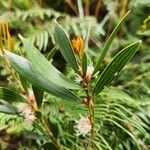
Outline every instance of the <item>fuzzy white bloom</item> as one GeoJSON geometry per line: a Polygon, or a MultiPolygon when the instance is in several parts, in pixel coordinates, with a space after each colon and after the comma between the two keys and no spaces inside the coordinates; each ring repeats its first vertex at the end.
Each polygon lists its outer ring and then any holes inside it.
{"type": "Polygon", "coordinates": [[[75,83],[80,84],[81,81],[83,80],[81,76],[77,75],[76,75],[75,79],[75,83]]]}
{"type": "Polygon", "coordinates": [[[94,67],[92,62],[91,61],[87,68],[87,72],[88,72],[92,75],[94,71],[94,67]]]}
{"type": "Polygon", "coordinates": [[[92,126],[88,117],[85,117],[81,116],[81,117],[77,122],[76,120],[77,125],[75,126],[74,126],[76,130],[76,134],[77,136],[81,135],[85,136],[87,133],[91,131],[92,127],[92,126]]]}
{"type": "Polygon", "coordinates": [[[91,61],[87,68],[86,75],[85,80],[86,78],[86,80],[88,83],[91,79],[92,75],[94,71],[93,63],[91,61]]]}
{"type": "Polygon", "coordinates": [[[29,124],[33,124],[31,123],[35,120],[36,116],[35,118],[35,112],[33,110],[32,106],[28,103],[22,103],[18,105],[17,104],[18,111],[21,115],[22,116],[24,117],[25,121],[25,123],[29,124]]]}
{"type": "MultiPolygon", "coordinates": [[[[86,75],[86,79],[89,80],[91,79],[91,75],[92,75],[94,71],[94,67],[92,62],[90,62],[90,63],[87,67],[86,75]]],[[[83,81],[82,77],[78,75],[76,75],[75,80],[76,83],[80,84],[81,81],[83,81]]]]}
{"type": "Polygon", "coordinates": [[[36,119],[35,114],[30,114],[26,119],[25,117],[25,122],[28,124],[32,124],[32,122],[36,119]]]}

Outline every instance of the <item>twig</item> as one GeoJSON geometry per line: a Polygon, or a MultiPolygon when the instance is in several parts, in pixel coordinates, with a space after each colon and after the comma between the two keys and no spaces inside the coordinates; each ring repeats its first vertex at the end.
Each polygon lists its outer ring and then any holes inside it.
{"type": "Polygon", "coordinates": [[[95,13],[95,17],[98,19],[99,12],[101,7],[103,3],[103,0],[98,0],[96,7],[95,13]]]}
{"type": "MultiPolygon", "coordinates": [[[[87,103],[88,101],[87,105],[89,109],[89,119],[92,126],[91,133],[92,141],[94,138],[94,99],[90,92],[89,87],[89,81],[87,81],[85,76],[83,75],[82,74],[83,82],[83,87],[85,91],[86,95],[87,103]]],[[[92,144],[93,150],[95,149],[95,146],[93,142],[92,144]]]]}
{"type": "Polygon", "coordinates": [[[89,9],[90,5],[90,1],[89,0],[85,0],[85,14],[87,17],[90,13],[89,9]]]}
{"type": "Polygon", "coordinates": [[[47,125],[43,118],[41,116],[40,121],[47,132],[50,138],[54,143],[59,150],[63,150],[59,141],[60,140],[58,140],[55,138],[50,130],[47,125]]]}
{"type": "Polygon", "coordinates": [[[65,1],[76,14],[77,16],[78,14],[78,12],[76,7],[72,2],[71,0],[65,0],[65,1]]]}

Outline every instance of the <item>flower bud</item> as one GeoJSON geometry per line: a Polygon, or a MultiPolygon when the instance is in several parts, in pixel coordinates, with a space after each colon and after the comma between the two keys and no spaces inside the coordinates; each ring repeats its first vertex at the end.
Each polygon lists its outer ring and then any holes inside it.
{"type": "Polygon", "coordinates": [[[88,67],[87,66],[86,76],[85,74],[85,79],[88,83],[90,81],[94,70],[93,63],[90,63],[88,67]]]}
{"type": "Polygon", "coordinates": [[[63,107],[60,107],[59,109],[59,113],[65,113],[65,111],[63,107]]]}
{"type": "Polygon", "coordinates": [[[28,101],[29,99],[30,103],[34,103],[35,101],[35,97],[33,93],[34,92],[30,90],[28,96],[28,101]]]}
{"type": "Polygon", "coordinates": [[[82,104],[88,104],[88,102],[87,98],[83,98],[82,100],[82,104]]]}
{"type": "Polygon", "coordinates": [[[84,52],[84,42],[82,38],[80,37],[76,37],[78,38],[73,38],[71,41],[71,43],[75,53],[81,58],[79,59],[82,59],[84,52]]]}
{"type": "Polygon", "coordinates": [[[36,100],[34,94],[32,90],[29,90],[28,95],[28,103],[32,106],[34,110],[38,110],[36,100]]]}
{"type": "Polygon", "coordinates": [[[90,81],[91,79],[92,74],[91,73],[89,70],[90,69],[87,69],[86,76],[85,77],[86,81],[90,81]]]}

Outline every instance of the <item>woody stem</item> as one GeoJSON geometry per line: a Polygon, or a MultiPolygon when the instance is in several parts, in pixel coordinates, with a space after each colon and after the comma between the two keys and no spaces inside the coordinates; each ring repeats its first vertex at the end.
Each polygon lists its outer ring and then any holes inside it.
{"type": "MultiPolygon", "coordinates": [[[[94,101],[93,97],[90,93],[88,81],[87,82],[84,78],[83,80],[83,85],[86,95],[86,96],[88,103],[87,103],[89,110],[89,119],[92,126],[91,132],[92,140],[94,137],[94,101]]],[[[92,145],[93,147],[94,150],[94,145],[92,145]]]]}
{"type": "Polygon", "coordinates": [[[93,98],[90,94],[89,88],[88,87],[88,83],[86,87],[84,87],[86,94],[86,95],[88,102],[89,113],[89,117],[92,127],[92,133],[91,131],[93,137],[94,131],[93,132],[94,126],[94,105],[93,98]]]}
{"type": "Polygon", "coordinates": [[[50,138],[55,144],[58,149],[59,150],[63,150],[59,141],[59,140],[54,137],[51,131],[48,127],[47,124],[43,118],[41,116],[40,121],[45,129],[45,130],[48,134],[50,138]]]}

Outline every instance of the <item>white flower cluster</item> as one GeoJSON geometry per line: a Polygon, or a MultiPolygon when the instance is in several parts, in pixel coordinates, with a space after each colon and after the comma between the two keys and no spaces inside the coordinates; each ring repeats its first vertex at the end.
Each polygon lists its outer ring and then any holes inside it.
{"type": "Polygon", "coordinates": [[[88,72],[92,75],[94,71],[94,67],[92,62],[91,61],[87,68],[87,72],[88,72]]]}
{"type": "Polygon", "coordinates": [[[75,79],[75,83],[80,84],[81,81],[83,81],[82,77],[78,75],[76,75],[75,79]]]}
{"type": "Polygon", "coordinates": [[[78,136],[81,135],[85,136],[87,133],[91,131],[92,127],[92,126],[88,117],[85,117],[81,116],[81,117],[77,122],[76,120],[77,125],[75,127],[76,131],[76,135],[78,136]]]}
{"type": "MultiPolygon", "coordinates": [[[[90,80],[92,73],[93,75],[94,69],[94,67],[92,62],[90,62],[90,63],[87,67],[86,75],[88,79],[89,78],[90,80]]],[[[83,81],[82,77],[78,75],[76,75],[75,80],[76,83],[79,84],[80,84],[81,81],[83,81]]]]}
{"type": "Polygon", "coordinates": [[[31,123],[35,120],[36,116],[35,118],[35,113],[32,107],[29,103],[22,103],[17,106],[18,110],[18,111],[21,115],[22,116],[25,118],[25,123],[29,124],[33,124],[31,123]]]}

